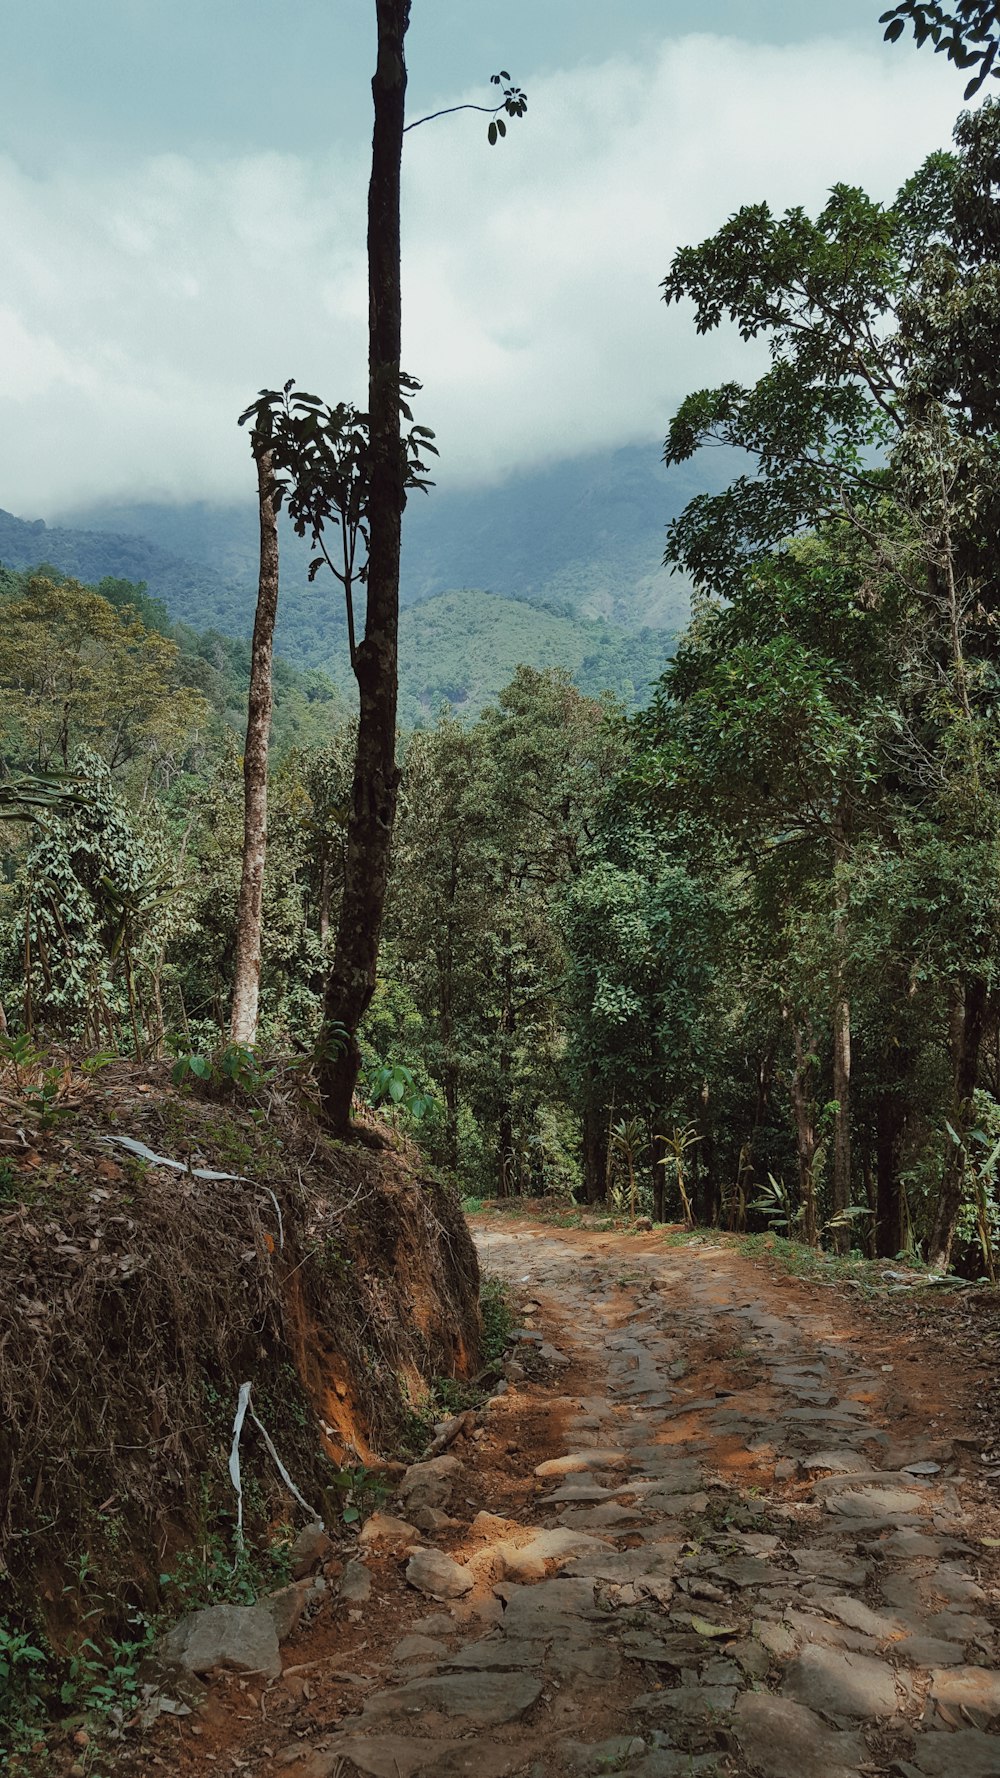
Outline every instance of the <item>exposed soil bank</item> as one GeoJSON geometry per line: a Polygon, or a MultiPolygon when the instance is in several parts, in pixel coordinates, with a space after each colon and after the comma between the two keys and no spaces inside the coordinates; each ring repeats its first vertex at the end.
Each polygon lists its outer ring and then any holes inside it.
{"type": "MultiPolygon", "coordinates": [[[[344,1501],[333,1480],[338,1466],[370,1462],[394,1446],[432,1376],[463,1376],[476,1366],[479,1333],[476,1254],[454,1197],[396,1148],[331,1144],[299,1103],[289,1081],[275,1080],[252,1109],[175,1091],[165,1066],[142,1070],[116,1063],[91,1076],[67,1073],[45,1128],[15,1079],[0,1081],[0,1571],[6,1570],[4,1610],[43,1617],[57,1638],[67,1629],[65,1589],[86,1557],[88,1609],[103,1601],[90,1630],[108,1626],[109,1600],[151,1608],[159,1575],[178,1549],[236,1508],[227,1467],[239,1386],[252,1383],[252,1404],[304,1499],[320,1516],[338,1518],[344,1501]],[[128,1151],[122,1136],[183,1167],[178,1170],[128,1151]]],[[[306,1516],[283,1486],[257,1425],[248,1417],[240,1441],[248,1539],[287,1519],[300,1525],[306,1516]]]]}

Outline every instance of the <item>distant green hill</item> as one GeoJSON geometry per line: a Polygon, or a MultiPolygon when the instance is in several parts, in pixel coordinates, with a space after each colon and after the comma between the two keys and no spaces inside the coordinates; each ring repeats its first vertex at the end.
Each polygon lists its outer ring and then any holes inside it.
{"type": "Polygon", "coordinates": [[[150,595],[163,600],[173,618],[185,621],[201,629],[216,627],[234,636],[249,633],[253,622],[253,596],[249,601],[245,584],[232,582],[206,562],[186,560],[130,529],[116,533],[72,526],[47,526],[42,520],[28,522],[0,509],[0,562],[14,569],[33,568],[43,561],[84,584],[95,584],[106,576],[146,584],[150,595]]]}
{"type": "MultiPolygon", "coordinates": [[[[472,715],[497,693],[518,664],[566,666],[587,692],[615,691],[630,708],[643,700],[688,612],[688,589],[661,567],[666,524],[696,493],[726,485],[736,468],[732,453],[705,452],[692,464],[664,471],[656,442],[538,467],[489,488],[440,490],[410,498],[404,528],[400,685],[403,722],[431,720],[443,700],[472,715]]],[[[51,527],[0,511],[0,561],[18,569],[45,562],[91,585],[109,576],[145,583],[150,595],[163,601],[173,621],[243,639],[252,629],[256,589],[257,520],[254,504],[106,503],[75,512],[51,527]]],[[[353,700],[341,603],[329,576],[308,585],[309,545],[283,525],[278,651],[297,670],[322,670],[353,700]]]]}
{"type": "MultiPolygon", "coordinates": [[[[485,488],[436,488],[409,501],[405,517],[401,593],[403,605],[458,587],[476,587],[541,606],[556,605],[581,617],[604,617],[630,630],[652,627],[675,632],[687,620],[688,588],[661,567],[667,525],[696,493],[724,488],[737,470],[733,452],[706,450],[692,463],[665,470],[660,459],[660,444],[653,439],[649,444],[587,455],[533,468],[485,488]]],[[[256,571],[257,532],[255,507],[251,499],[230,505],[105,502],[62,516],[65,525],[141,537],[171,557],[170,573],[178,559],[205,565],[228,589],[252,588],[256,571]]],[[[287,586],[305,586],[310,548],[288,529],[281,542],[287,586]]],[[[170,603],[174,594],[155,588],[170,603]]],[[[186,585],[175,596],[188,597],[186,585]]]]}
{"type": "MultiPolygon", "coordinates": [[[[650,684],[664,668],[671,640],[661,629],[629,633],[614,624],[581,618],[476,589],[444,592],[403,608],[400,621],[399,720],[407,728],[431,724],[445,702],[460,715],[473,717],[508,683],[518,665],[566,667],[581,690],[596,696],[609,689],[631,710],[645,702],[650,684]]],[[[341,692],[348,707],[354,708],[355,689],[350,667],[345,621],[331,584],[320,581],[312,589],[283,592],[284,616],[278,627],[278,649],[295,670],[317,670],[341,692]]]]}
{"type": "MultiPolygon", "coordinates": [[[[662,631],[646,630],[630,636],[611,624],[565,616],[518,601],[471,590],[444,592],[405,609],[400,616],[400,721],[408,726],[422,726],[433,720],[445,700],[461,715],[474,716],[512,677],[517,665],[567,667],[580,689],[594,697],[610,689],[631,709],[645,702],[649,686],[665,666],[669,642],[662,631]]],[[[326,669],[340,683],[340,675],[326,669]]]]}

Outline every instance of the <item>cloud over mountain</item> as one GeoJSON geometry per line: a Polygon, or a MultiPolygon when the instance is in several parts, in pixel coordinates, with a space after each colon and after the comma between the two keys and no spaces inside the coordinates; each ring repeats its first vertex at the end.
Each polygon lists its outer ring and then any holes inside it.
{"type": "MultiPolygon", "coordinates": [[[[876,30],[871,51],[832,41],[779,48],[697,36],[665,42],[658,54],[535,79],[520,69],[532,110],[499,150],[487,149],[481,117],[444,118],[407,136],[405,210],[405,364],[425,382],[419,417],[440,433],[443,484],[482,481],[511,469],[664,432],[673,405],[690,387],[755,368],[729,335],[698,342],[685,312],[664,310],[657,289],[676,245],[706,236],[741,202],[818,205],[833,181],[856,181],[886,198],[927,152],[947,143],[959,90],[934,58],[879,55],[876,30]]],[[[29,175],[11,157],[0,162],[0,199],[5,217],[5,268],[0,289],[0,504],[26,514],[48,514],[103,495],[230,498],[250,491],[246,441],[234,419],[258,388],[292,376],[329,397],[363,399],[366,301],[364,247],[367,144],[344,156],[163,154],[124,168],[29,175]]]]}

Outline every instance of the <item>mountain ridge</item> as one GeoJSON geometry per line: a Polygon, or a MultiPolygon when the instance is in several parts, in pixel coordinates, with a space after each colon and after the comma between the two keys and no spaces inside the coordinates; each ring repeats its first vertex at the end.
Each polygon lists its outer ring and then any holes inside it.
{"type": "MultiPolygon", "coordinates": [[[[703,453],[698,462],[664,471],[655,447],[632,446],[542,466],[487,488],[450,490],[412,497],[407,510],[401,580],[401,720],[424,723],[444,701],[473,716],[498,691],[517,665],[564,665],[587,692],[613,691],[631,708],[640,703],[667,660],[673,637],[688,619],[688,587],[661,566],[666,523],[696,494],[728,482],[734,470],[728,453],[703,453]]],[[[109,576],[143,583],[176,622],[246,638],[252,629],[256,594],[258,529],[253,501],[230,504],[108,501],[63,515],[50,525],[0,511],[0,562],[19,569],[48,562],[60,572],[91,584],[109,576]]],[[[295,667],[321,669],[341,690],[352,690],[339,592],[326,577],[308,583],[309,546],[284,519],[277,649],[295,667]]]]}

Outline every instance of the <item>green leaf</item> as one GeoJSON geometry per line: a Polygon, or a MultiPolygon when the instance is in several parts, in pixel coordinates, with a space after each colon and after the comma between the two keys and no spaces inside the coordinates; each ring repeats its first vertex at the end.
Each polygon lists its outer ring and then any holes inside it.
{"type": "Polygon", "coordinates": [[[496,144],[498,137],[498,129],[496,120],[492,120],[489,125],[488,130],[488,141],[491,146],[496,144]]]}

